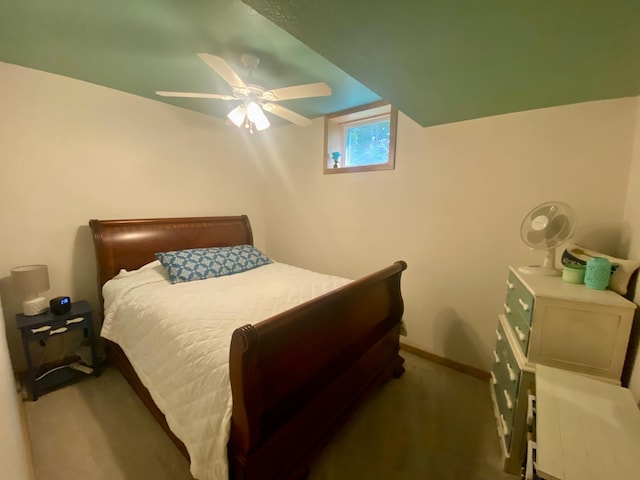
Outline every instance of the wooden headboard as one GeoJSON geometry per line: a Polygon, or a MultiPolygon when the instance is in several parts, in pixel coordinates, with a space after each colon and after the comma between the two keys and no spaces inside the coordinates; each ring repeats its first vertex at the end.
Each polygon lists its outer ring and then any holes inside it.
{"type": "Polygon", "coordinates": [[[193,248],[218,247],[248,244],[252,246],[253,242],[251,227],[247,215],[239,216],[168,218],[108,220],[90,220],[89,224],[93,233],[97,262],[98,285],[100,293],[105,282],[112,278],[122,269],[133,270],[155,260],[155,253],[193,248]]]}

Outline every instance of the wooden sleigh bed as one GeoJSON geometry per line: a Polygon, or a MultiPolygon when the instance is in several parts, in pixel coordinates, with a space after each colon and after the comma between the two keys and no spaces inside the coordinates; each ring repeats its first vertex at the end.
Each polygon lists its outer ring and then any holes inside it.
{"type": "MultiPolygon", "coordinates": [[[[399,338],[403,308],[399,279],[407,264],[400,261],[388,267],[256,324],[238,328],[230,338],[229,372],[233,402],[230,437],[227,448],[230,478],[240,480],[305,478],[315,457],[369,394],[389,378],[402,376],[403,360],[399,355],[399,338]]],[[[247,216],[123,220],[90,220],[96,250],[99,289],[122,269],[134,270],[154,260],[156,252],[196,248],[253,244],[251,228],[247,216]]],[[[148,390],[142,383],[121,348],[115,343],[107,342],[107,361],[117,367],[167,433],[187,457],[186,448],[170,430],[163,414],[154,403],[148,390]]]]}

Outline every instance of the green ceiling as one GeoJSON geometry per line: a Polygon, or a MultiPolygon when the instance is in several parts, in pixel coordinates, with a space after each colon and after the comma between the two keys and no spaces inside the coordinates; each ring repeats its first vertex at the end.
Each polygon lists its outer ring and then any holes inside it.
{"type": "Polygon", "coordinates": [[[390,102],[423,126],[427,126],[504,113],[595,100],[640,95],[640,0],[369,0],[243,0],[249,5],[390,102]]]}
{"type": "Polygon", "coordinates": [[[243,76],[240,54],[255,53],[262,61],[250,82],[270,88],[323,81],[334,89],[331,97],[285,101],[282,105],[310,118],[384,98],[423,126],[427,126],[537,108],[640,94],[640,0],[413,0],[242,0],[75,0],[0,0],[0,60],[84,80],[223,118],[233,105],[219,100],[160,98],[153,93],[157,90],[170,90],[230,93],[229,87],[195,55],[200,51],[222,56],[243,76]]]}
{"type": "MultiPolygon", "coordinates": [[[[0,61],[21,65],[86,81],[224,118],[236,103],[218,100],[165,98],[155,95],[156,90],[189,91],[230,94],[232,89],[195,54],[203,52],[221,56],[247,81],[270,89],[308,83],[325,82],[334,89],[331,97],[283,101],[282,105],[306,116],[315,117],[338,110],[378,100],[378,96],[318,54],[238,0],[0,0],[0,61]],[[242,53],[252,53],[260,57],[260,64],[251,79],[240,61],[242,53]]],[[[287,123],[269,114],[273,124],[287,123]]]]}

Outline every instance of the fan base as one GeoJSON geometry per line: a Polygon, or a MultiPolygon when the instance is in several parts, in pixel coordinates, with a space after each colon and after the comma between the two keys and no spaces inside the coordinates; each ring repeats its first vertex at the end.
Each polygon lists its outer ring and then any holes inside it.
{"type": "Polygon", "coordinates": [[[518,267],[518,271],[522,273],[534,275],[547,276],[562,276],[562,271],[557,269],[553,267],[543,266],[538,266],[534,265],[532,266],[524,266],[518,267]]]}

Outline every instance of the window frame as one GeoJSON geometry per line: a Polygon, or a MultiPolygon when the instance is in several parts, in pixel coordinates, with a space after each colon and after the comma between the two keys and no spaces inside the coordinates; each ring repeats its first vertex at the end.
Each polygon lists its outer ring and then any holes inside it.
{"type": "Polygon", "coordinates": [[[395,159],[398,109],[384,100],[325,115],[324,121],[324,145],[323,168],[324,174],[333,174],[391,170],[395,170],[395,159]],[[335,144],[336,134],[340,139],[341,162],[346,158],[346,129],[350,127],[372,123],[375,118],[385,119],[387,116],[390,121],[388,158],[386,163],[357,166],[341,166],[333,169],[330,151],[336,151],[336,148],[329,148],[331,131],[331,137],[335,144]],[[389,107],[389,112],[380,112],[381,107],[389,107]]]}

